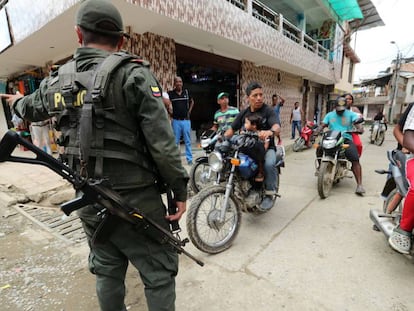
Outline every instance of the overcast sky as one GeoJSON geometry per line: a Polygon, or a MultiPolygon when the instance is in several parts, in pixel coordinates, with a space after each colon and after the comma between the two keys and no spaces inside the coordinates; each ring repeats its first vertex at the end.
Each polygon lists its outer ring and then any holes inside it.
{"type": "Polygon", "coordinates": [[[377,27],[371,29],[359,31],[354,35],[355,43],[353,47],[361,62],[356,65],[355,72],[355,81],[366,78],[376,77],[380,71],[386,70],[390,65],[392,60],[397,58],[398,47],[403,57],[409,57],[414,56],[414,29],[412,25],[412,21],[414,16],[414,0],[371,0],[385,24],[385,26],[377,27]],[[398,46],[391,44],[390,41],[395,41],[398,46]]]}

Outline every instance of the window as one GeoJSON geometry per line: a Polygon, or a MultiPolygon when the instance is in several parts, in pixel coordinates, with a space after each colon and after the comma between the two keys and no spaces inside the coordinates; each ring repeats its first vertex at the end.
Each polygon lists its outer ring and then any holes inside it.
{"type": "Polygon", "coordinates": [[[414,85],[411,85],[411,90],[410,95],[414,95],[414,85]]]}

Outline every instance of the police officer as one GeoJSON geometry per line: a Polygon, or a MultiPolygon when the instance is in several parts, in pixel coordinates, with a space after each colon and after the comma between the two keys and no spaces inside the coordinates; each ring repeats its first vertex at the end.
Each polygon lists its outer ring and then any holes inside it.
{"type": "MultiPolygon", "coordinates": [[[[56,77],[45,78],[37,91],[29,96],[0,94],[9,102],[20,117],[32,121],[47,119],[52,115],[51,110],[58,108],[63,109],[59,112],[55,111],[64,137],[63,142],[68,162],[77,170],[86,169],[88,176],[94,178],[103,176],[108,178],[113,188],[118,191],[131,206],[135,206],[150,217],[168,229],[168,220],[178,220],[186,210],[187,183],[188,176],[181,164],[179,152],[161,97],[162,92],[158,83],[142,60],[132,58],[132,60],[124,63],[111,74],[108,96],[102,99],[101,122],[103,130],[99,135],[90,137],[92,147],[87,165],[81,162],[77,156],[83,138],[72,134],[77,132],[76,124],[82,128],[81,111],[85,109],[84,96],[79,96],[85,89],[78,90],[70,99],[62,88],[60,92],[50,90],[64,84],[63,73],[60,68],[56,77]],[[170,186],[177,202],[177,211],[175,215],[166,216],[158,185],[161,179],[170,186]],[[104,139],[101,149],[99,143],[100,139],[104,139]]],[[[109,233],[102,238],[100,243],[94,243],[93,236],[97,228],[102,222],[102,217],[97,214],[97,206],[87,206],[78,211],[90,244],[89,267],[91,272],[96,275],[96,290],[101,310],[127,310],[124,303],[125,293],[125,277],[129,261],[138,269],[144,286],[149,311],[175,310],[175,277],[178,271],[178,254],[167,244],[162,244],[159,237],[142,225],[133,225],[120,219],[112,219],[109,233]]],[[[64,76],[75,76],[94,68],[111,54],[118,51],[123,43],[124,38],[122,17],[116,7],[106,0],[87,0],[82,3],[77,13],[75,30],[81,47],[77,49],[70,64],[75,64],[76,73],[64,76]]],[[[92,120],[96,126],[98,121],[92,120]]]]}

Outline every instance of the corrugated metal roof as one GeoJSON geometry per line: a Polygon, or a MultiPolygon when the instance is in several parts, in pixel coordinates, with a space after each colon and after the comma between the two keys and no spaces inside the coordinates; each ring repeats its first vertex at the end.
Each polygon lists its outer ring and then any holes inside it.
{"type": "Polygon", "coordinates": [[[361,30],[368,29],[380,26],[384,26],[385,25],[373,3],[369,0],[358,0],[358,3],[361,9],[363,16],[364,16],[362,20],[360,19],[352,21],[349,23],[352,29],[361,30]]]}

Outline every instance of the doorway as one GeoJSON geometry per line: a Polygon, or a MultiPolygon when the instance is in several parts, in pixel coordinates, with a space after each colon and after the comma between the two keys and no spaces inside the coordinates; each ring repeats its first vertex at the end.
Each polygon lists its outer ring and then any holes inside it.
{"type": "Polygon", "coordinates": [[[178,44],[176,44],[177,75],[181,77],[183,81],[183,88],[188,90],[195,103],[190,117],[192,125],[192,129],[196,132],[197,141],[202,132],[212,126],[213,122],[214,114],[219,108],[217,101],[217,95],[221,92],[225,92],[229,93],[229,105],[237,107],[239,102],[239,76],[241,64],[240,61],[220,56],[178,44]]]}
{"type": "Polygon", "coordinates": [[[198,140],[202,132],[213,125],[214,113],[219,109],[219,105],[217,103],[217,95],[221,92],[225,92],[229,93],[229,102],[231,106],[237,106],[238,99],[237,88],[237,75],[232,73],[226,72],[220,69],[182,62],[177,65],[177,72],[183,81],[183,88],[188,90],[195,103],[190,117],[192,126],[192,130],[196,131],[196,138],[198,140]]]}

